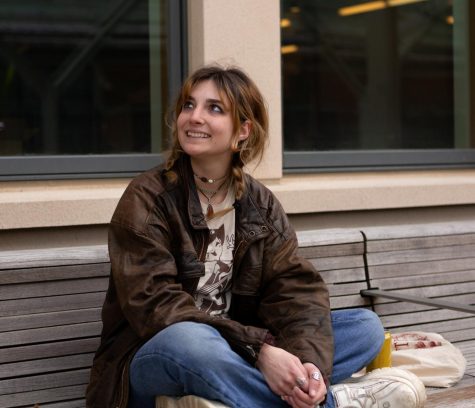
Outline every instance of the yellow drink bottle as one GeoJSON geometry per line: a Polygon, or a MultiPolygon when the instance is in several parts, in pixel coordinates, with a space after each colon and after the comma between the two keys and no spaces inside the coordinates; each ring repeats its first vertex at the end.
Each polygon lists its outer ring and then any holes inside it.
{"type": "Polygon", "coordinates": [[[372,362],[366,367],[366,371],[368,372],[378,368],[391,367],[391,335],[389,332],[385,332],[384,342],[380,351],[380,352],[372,362]]]}

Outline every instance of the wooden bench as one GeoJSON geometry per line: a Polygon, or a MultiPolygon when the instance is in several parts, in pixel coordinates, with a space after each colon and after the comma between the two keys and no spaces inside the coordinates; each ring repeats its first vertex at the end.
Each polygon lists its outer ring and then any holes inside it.
{"type": "MultiPolygon", "coordinates": [[[[84,395],[93,354],[98,345],[101,326],[100,312],[108,282],[109,268],[106,246],[90,247],[58,248],[24,251],[0,251],[0,407],[32,407],[37,403],[43,408],[79,408],[85,406],[84,395]]],[[[435,236],[440,248],[448,248],[440,242],[456,238],[446,230],[439,235],[434,235],[432,227],[426,227],[413,239],[406,236],[397,238],[396,227],[360,230],[352,229],[337,229],[299,232],[300,254],[311,261],[319,269],[329,288],[332,308],[373,307],[380,315],[385,326],[392,331],[403,331],[415,329],[441,332],[440,322],[444,323],[442,334],[461,348],[469,362],[466,375],[461,385],[473,384],[475,365],[473,330],[473,316],[438,310],[408,303],[402,304],[386,299],[362,297],[360,291],[376,285],[382,289],[396,289],[418,294],[417,290],[407,286],[398,288],[391,280],[401,276],[400,282],[407,282],[413,272],[405,265],[396,273],[381,266],[394,263],[387,253],[394,253],[390,244],[413,245],[404,249],[406,260],[415,257],[410,263],[421,262],[417,250],[425,251],[435,236]],[[423,311],[427,317],[423,320],[418,319],[423,311]]],[[[458,267],[443,269],[433,270],[425,277],[426,287],[456,285],[470,280],[473,289],[475,266],[470,267],[470,261],[453,261],[452,250],[439,251],[443,259],[438,259],[435,264],[465,265],[465,269],[458,267]],[[451,276],[454,269],[459,278],[451,276]]],[[[469,303],[474,301],[468,292],[457,297],[457,301],[469,303]]],[[[434,292],[423,292],[430,297],[434,292]]]]}
{"type": "MultiPolygon", "coordinates": [[[[465,355],[468,363],[465,376],[456,387],[475,386],[475,221],[445,224],[432,224],[368,228],[364,230],[366,245],[366,258],[369,287],[380,289],[374,293],[374,310],[380,317],[384,325],[389,331],[396,332],[416,330],[430,332],[437,332],[456,345],[465,355]]],[[[441,391],[435,389],[429,392],[441,391]]]]}
{"type": "Polygon", "coordinates": [[[39,250],[0,252],[0,407],[31,407],[36,403],[41,404],[41,408],[73,408],[85,406],[84,395],[94,352],[98,346],[101,327],[100,314],[108,282],[109,268],[107,247],[88,247],[43,249],[39,250]]]}

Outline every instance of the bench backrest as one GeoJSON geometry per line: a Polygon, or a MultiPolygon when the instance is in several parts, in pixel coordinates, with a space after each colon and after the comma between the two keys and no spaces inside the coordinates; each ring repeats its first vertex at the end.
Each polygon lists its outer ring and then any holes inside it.
{"type": "MultiPolygon", "coordinates": [[[[400,293],[437,299],[442,299],[469,305],[475,303],[475,222],[464,221],[459,223],[414,225],[368,228],[364,230],[366,241],[366,255],[369,284],[380,289],[392,291],[396,290],[400,293]]],[[[374,301],[374,309],[379,315],[387,329],[397,331],[419,330],[439,333],[452,342],[459,342],[475,340],[475,316],[471,314],[412,303],[399,302],[377,297],[374,301]]]]}

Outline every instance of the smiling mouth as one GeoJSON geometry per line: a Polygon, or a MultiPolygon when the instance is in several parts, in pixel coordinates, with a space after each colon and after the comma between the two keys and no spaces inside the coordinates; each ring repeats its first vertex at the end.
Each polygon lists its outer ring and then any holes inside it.
{"type": "Polygon", "coordinates": [[[199,132],[187,131],[186,134],[188,137],[193,138],[209,138],[212,137],[208,134],[203,132],[199,132]]]}

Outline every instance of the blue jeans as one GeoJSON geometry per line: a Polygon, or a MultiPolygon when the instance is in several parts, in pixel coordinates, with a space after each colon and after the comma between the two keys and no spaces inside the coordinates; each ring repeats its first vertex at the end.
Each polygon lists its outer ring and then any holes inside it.
{"type": "MultiPolygon", "coordinates": [[[[193,394],[207,399],[220,401],[233,408],[289,407],[280,397],[271,391],[260,371],[248,363],[232,350],[216,329],[207,325],[190,322],[180,322],[172,325],[157,334],[139,349],[132,361],[130,369],[130,408],[153,408],[156,395],[180,396],[193,394]]],[[[378,354],[384,339],[384,332],[379,318],[372,312],[365,309],[350,309],[331,312],[335,350],[332,383],[336,384],[363,368],[378,354]]],[[[325,407],[333,408],[335,403],[329,391],[325,407]]]]}

